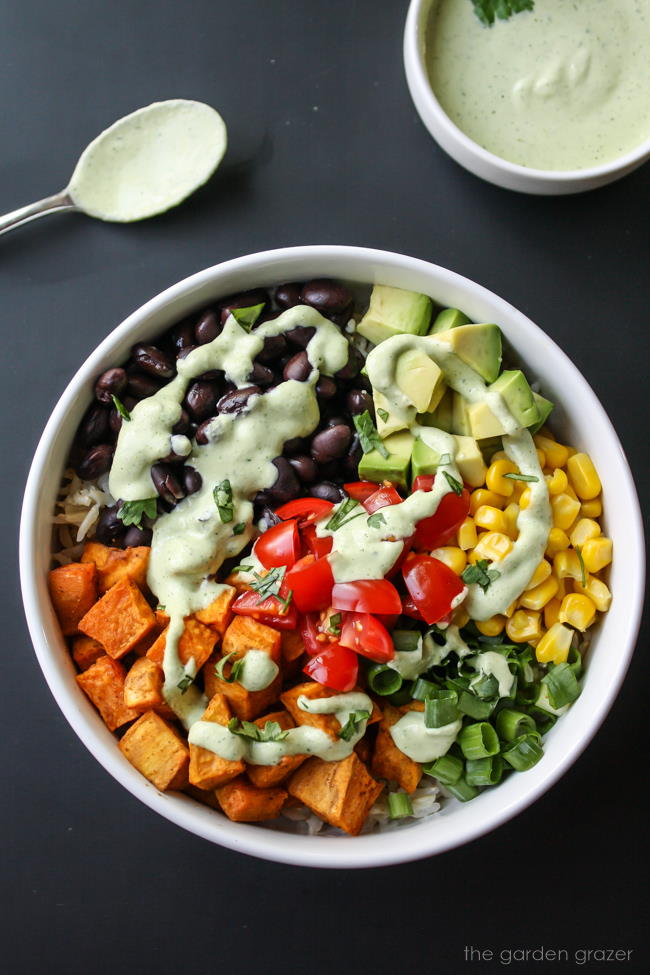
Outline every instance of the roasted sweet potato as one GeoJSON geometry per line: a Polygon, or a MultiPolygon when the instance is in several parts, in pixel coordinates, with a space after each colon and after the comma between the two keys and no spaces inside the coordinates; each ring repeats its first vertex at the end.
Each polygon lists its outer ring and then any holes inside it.
{"type": "Polygon", "coordinates": [[[125,670],[121,664],[107,655],[103,655],[85,671],[76,677],[77,682],[98,710],[109,729],[113,731],[138,717],[138,712],[127,707],[124,701],[125,670]]]}
{"type": "MultiPolygon", "coordinates": [[[[193,657],[197,671],[201,669],[211,654],[217,639],[215,631],[192,617],[188,617],[185,621],[184,630],[180,638],[178,648],[181,663],[187,664],[193,657]]],[[[164,630],[147,651],[147,657],[157,663],[163,665],[167,630],[164,630]]]]}
{"type": "Polygon", "coordinates": [[[79,632],[79,623],[96,602],[98,593],[97,582],[97,571],[94,564],[73,563],[69,565],[61,566],[49,572],[48,581],[50,596],[64,636],[74,635],[79,632]]]}
{"type": "Polygon", "coordinates": [[[72,655],[75,662],[81,671],[85,671],[101,657],[106,654],[102,645],[97,641],[90,637],[83,635],[79,635],[72,640],[72,655]]]}
{"type": "Polygon", "coordinates": [[[216,795],[223,811],[229,819],[238,822],[257,822],[277,818],[287,798],[287,793],[284,789],[276,788],[258,789],[243,775],[216,789],[216,795]]]}
{"type": "Polygon", "coordinates": [[[164,675],[161,667],[153,661],[145,657],[137,659],[126,675],[124,691],[124,701],[127,706],[141,712],[166,706],[163,694],[164,675]]]}
{"type": "Polygon", "coordinates": [[[249,691],[236,681],[229,683],[215,675],[210,678],[210,687],[214,688],[214,692],[223,694],[236,716],[244,720],[253,720],[263,713],[277,701],[282,685],[282,676],[280,672],[272,683],[265,689],[258,691],[249,691]]]}
{"type": "Polygon", "coordinates": [[[299,630],[288,630],[281,633],[281,654],[283,665],[283,670],[286,675],[294,675],[299,669],[302,656],[304,652],[304,644],[301,636],[299,630]]]}
{"type": "MultiPolygon", "coordinates": [[[[154,614],[137,586],[128,578],[124,578],[113,586],[84,616],[79,623],[79,628],[83,633],[96,639],[103,645],[109,655],[117,659],[123,656],[131,650],[149,633],[155,628],[156,623],[154,614]]],[[[94,563],[87,563],[85,565],[94,567],[94,563]]]]}
{"type": "Polygon", "coordinates": [[[421,766],[398,749],[394,742],[390,733],[390,727],[402,717],[402,712],[387,704],[383,712],[383,718],[378,729],[371,765],[371,771],[373,775],[379,778],[397,782],[408,794],[414,792],[418,785],[422,775],[421,766]]]}
{"type": "Polygon", "coordinates": [[[144,592],[147,588],[147,571],[150,552],[150,548],[146,546],[132,547],[123,549],[106,546],[94,541],[85,544],[81,562],[86,563],[94,562],[97,568],[99,593],[103,594],[123,578],[129,578],[144,592]]]}
{"type": "Polygon", "coordinates": [[[373,779],[354,751],[348,758],[337,762],[329,762],[313,757],[303,764],[290,778],[287,787],[289,794],[297,798],[328,823],[356,836],[362,828],[371,807],[383,789],[383,785],[373,779]]]}
{"type": "MultiPolygon", "coordinates": [[[[329,734],[332,738],[337,739],[340,728],[339,722],[334,715],[320,714],[304,711],[298,706],[298,699],[301,695],[310,699],[322,698],[336,696],[339,692],[312,681],[308,681],[291,688],[280,695],[280,699],[291,715],[296,724],[313,726],[329,734]]],[[[373,709],[368,724],[381,720],[381,710],[373,703],[373,709]]]]}
{"type": "MultiPolygon", "coordinates": [[[[191,785],[203,790],[212,790],[228,782],[244,772],[246,764],[242,761],[233,761],[222,758],[213,752],[200,746],[190,744],[189,748],[190,754],[189,779],[191,785]]],[[[233,715],[225,697],[221,694],[215,694],[210,701],[207,708],[202,717],[202,721],[210,721],[226,726],[233,715]]]]}
{"type": "MultiPolygon", "coordinates": [[[[300,755],[292,756],[286,755],[277,765],[269,766],[246,764],[246,773],[253,784],[260,788],[267,788],[275,786],[282,782],[306,760],[307,755],[300,755]]],[[[294,722],[287,711],[281,710],[256,718],[255,723],[262,729],[268,721],[276,722],[283,731],[295,727],[294,722]]]]}
{"type": "Polygon", "coordinates": [[[232,618],[232,613],[231,606],[237,594],[235,588],[230,588],[225,590],[211,603],[206,608],[195,613],[196,619],[209,626],[217,632],[222,637],[232,618]]]}
{"type": "Polygon", "coordinates": [[[162,718],[153,711],[148,711],[140,717],[127,731],[119,743],[119,748],[130,763],[161,791],[172,789],[181,790],[188,785],[189,751],[179,734],[162,718]]]}
{"type": "Polygon", "coordinates": [[[223,655],[234,652],[237,657],[242,657],[251,649],[257,649],[268,653],[278,666],[281,661],[281,637],[278,631],[249,617],[241,616],[235,616],[225,632],[222,644],[222,651],[223,655]]]}

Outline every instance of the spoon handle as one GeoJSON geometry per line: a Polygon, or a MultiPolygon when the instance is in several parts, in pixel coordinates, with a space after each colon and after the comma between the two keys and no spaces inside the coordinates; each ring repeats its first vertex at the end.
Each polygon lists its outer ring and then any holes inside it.
{"type": "Polygon", "coordinates": [[[69,195],[66,189],[59,193],[13,211],[0,217],[0,235],[44,215],[56,212],[64,212],[78,209],[69,195]]]}

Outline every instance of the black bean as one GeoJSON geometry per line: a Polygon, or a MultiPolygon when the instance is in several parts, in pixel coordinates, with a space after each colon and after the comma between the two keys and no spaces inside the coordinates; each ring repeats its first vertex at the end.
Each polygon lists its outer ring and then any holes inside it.
{"type": "Polygon", "coordinates": [[[225,387],[225,374],[223,370],[215,369],[201,374],[197,377],[198,380],[216,383],[216,387],[218,390],[218,394],[220,396],[225,387]]]}
{"type": "Polygon", "coordinates": [[[135,371],[128,374],[127,392],[137,400],[143,399],[155,394],[162,387],[162,383],[155,379],[150,375],[146,375],[135,371]]]}
{"type": "Polygon", "coordinates": [[[195,339],[195,331],[193,322],[190,318],[175,326],[171,331],[170,338],[172,346],[177,356],[186,349],[194,345],[195,339]]]}
{"type": "Polygon", "coordinates": [[[301,299],[300,294],[302,286],[300,283],[287,283],[276,288],[275,295],[275,301],[278,306],[283,309],[287,309],[295,306],[301,303],[301,299]]]}
{"type": "Polygon", "coordinates": [[[218,394],[215,388],[211,383],[204,381],[194,381],[189,387],[186,393],[184,401],[184,405],[192,419],[199,422],[214,414],[216,406],[218,394]]]}
{"type": "Polygon", "coordinates": [[[338,414],[330,414],[324,416],[322,422],[323,429],[329,428],[335,426],[344,425],[349,426],[349,420],[345,416],[338,414]]]}
{"type": "Polygon", "coordinates": [[[100,443],[107,438],[109,429],[109,410],[102,404],[95,402],[89,406],[77,430],[77,439],[82,446],[89,447],[94,445],[100,443]]]}
{"type": "Polygon", "coordinates": [[[251,396],[262,392],[258,386],[253,385],[230,391],[220,398],[217,404],[217,411],[220,413],[233,414],[240,414],[246,407],[251,396]]]}
{"type": "Polygon", "coordinates": [[[284,447],[284,454],[288,456],[299,454],[305,450],[308,446],[308,442],[307,438],[295,437],[297,438],[292,438],[286,441],[284,447]]]}
{"type": "Polygon", "coordinates": [[[195,326],[195,337],[197,345],[203,345],[213,341],[219,335],[222,330],[222,326],[215,312],[211,310],[207,310],[201,316],[195,326]]]}
{"type": "Polygon", "coordinates": [[[267,336],[264,340],[264,344],[262,349],[258,355],[258,360],[264,364],[269,364],[274,362],[281,358],[287,351],[287,343],[284,335],[278,335],[274,336],[267,336]]]}
{"type": "Polygon", "coordinates": [[[114,451],[114,445],[104,443],[92,447],[83,457],[77,468],[77,472],[80,478],[84,480],[95,480],[107,472],[110,468],[114,451]]]}
{"type": "Polygon", "coordinates": [[[171,358],[164,352],[156,346],[148,344],[138,344],[133,347],[131,354],[133,359],[140,370],[150,375],[163,379],[169,379],[175,374],[175,367],[171,358]]]}
{"type": "Polygon", "coordinates": [[[339,459],[318,465],[318,476],[320,480],[330,481],[336,484],[342,483],[345,478],[342,475],[341,459],[339,459]]]}
{"type": "Polygon", "coordinates": [[[261,387],[268,386],[274,382],[277,378],[272,370],[258,362],[253,362],[253,368],[246,379],[251,383],[261,387]]]}
{"type": "Polygon", "coordinates": [[[172,433],[178,435],[186,435],[189,429],[190,423],[189,413],[184,409],[182,409],[180,418],[172,428],[172,433]]]}
{"type": "Polygon", "coordinates": [[[374,419],[375,414],[373,398],[366,390],[355,388],[349,391],[346,397],[346,406],[351,415],[357,415],[362,413],[367,410],[374,419]]]}
{"type": "Polygon", "coordinates": [[[306,351],[302,351],[295,354],[285,365],[283,371],[283,378],[286,380],[295,380],[302,383],[308,379],[312,371],[312,367],[306,351]]]}
{"type": "Polygon", "coordinates": [[[316,385],[316,394],[319,400],[324,402],[333,398],[337,392],[337,384],[331,377],[325,376],[320,376],[316,385]]]}
{"type": "Polygon", "coordinates": [[[309,487],[309,494],[314,497],[329,501],[335,504],[339,503],[346,496],[340,487],[329,481],[321,481],[309,487]]]}
{"type": "Polygon", "coordinates": [[[346,475],[350,480],[354,480],[358,479],[358,466],[363,454],[358,435],[355,433],[343,463],[343,469],[346,475]]]}
{"type": "Polygon", "coordinates": [[[364,363],[364,359],[360,351],[355,347],[350,344],[348,361],[345,367],[344,367],[336,373],[336,377],[342,380],[349,380],[355,378],[359,373],[364,363]]]}
{"type": "Polygon", "coordinates": [[[199,472],[194,468],[190,466],[186,466],[183,470],[182,475],[182,482],[185,493],[188,496],[193,494],[200,490],[202,486],[202,478],[199,472]]]}
{"type": "Polygon", "coordinates": [[[127,378],[125,370],[119,367],[114,367],[107,370],[99,376],[95,384],[95,395],[96,399],[105,404],[111,404],[113,395],[120,397],[126,388],[127,378]]]}
{"type": "Polygon", "coordinates": [[[173,505],[184,497],[184,492],[176,476],[168,466],[162,463],[155,463],[151,470],[151,477],[155,488],[161,498],[169,504],[173,505]]]}
{"type": "Polygon", "coordinates": [[[221,323],[224,325],[233,308],[244,308],[253,307],[262,304],[265,306],[268,302],[268,296],[267,292],[261,289],[255,289],[231,297],[225,300],[221,305],[221,309],[220,313],[221,323]]]}
{"type": "Polygon", "coordinates": [[[286,332],[285,335],[289,342],[302,348],[305,348],[315,333],[315,328],[310,326],[297,326],[286,332]]]}
{"type": "Polygon", "coordinates": [[[311,455],[314,461],[319,464],[326,464],[343,456],[349,446],[352,436],[350,429],[346,424],[339,424],[327,428],[314,436],[311,445],[311,455]]]}
{"type": "Polygon", "coordinates": [[[208,428],[215,418],[216,417],[210,417],[201,423],[196,430],[195,437],[197,444],[202,445],[209,443],[208,428]]]}
{"type": "Polygon", "coordinates": [[[352,296],[348,289],[339,283],[329,279],[314,279],[303,286],[301,293],[301,299],[304,303],[312,306],[323,312],[339,312],[351,304],[352,296]]]}
{"type": "Polygon", "coordinates": [[[311,483],[316,480],[318,473],[317,466],[310,456],[303,454],[290,458],[289,462],[297,475],[303,483],[311,483]]]}
{"type": "Polygon", "coordinates": [[[118,516],[118,505],[113,505],[103,509],[98,519],[95,530],[95,536],[98,542],[107,546],[122,546],[126,528],[121,520],[118,516]]]}
{"type": "Polygon", "coordinates": [[[185,358],[193,351],[199,347],[195,344],[191,344],[186,346],[181,350],[179,352],[177,358],[185,358]]]}
{"type": "Polygon", "coordinates": [[[286,503],[299,495],[301,491],[300,485],[292,467],[287,459],[283,457],[278,457],[272,461],[278,472],[276,480],[271,488],[266,490],[275,505],[286,503]]]}
{"type": "Polygon", "coordinates": [[[352,308],[348,308],[343,311],[330,313],[324,313],[328,319],[342,329],[345,327],[352,316],[352,308]]]}
{"type": "Polygon", "coordinates": [[[147,528],[139,528],[133,524],[127,531],[123,540],[123,544],[125,548],[143,546],[150,546],[153,534],[151,529],[147,528]]]}

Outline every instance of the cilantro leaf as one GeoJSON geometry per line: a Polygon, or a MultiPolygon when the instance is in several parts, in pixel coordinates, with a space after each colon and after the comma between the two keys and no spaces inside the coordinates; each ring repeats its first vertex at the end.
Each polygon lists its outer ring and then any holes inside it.
{"type": "Polygon", "coordinates": [[[507,473],[503,475],[505,478],[517,481],[530,482],[538,482],[538,477],[536,476],[518,473],[507,473]]]}
{"type": "Polygon", "coordinates": [[[326,530],[335,531],[350,521],[364,513],[364,510],[355,510],[361,507],[358,501],[352,498],[348,498],[340,504],[337,510],[328,521],[325,526],[326,530]]]}
{"type": "Polygon", "coordinates": [[[250,332],[252,328],[264,310],[264,303],[243,308],[231,308],[230,313],[245,331],[250,332]]]}
{"type": "Polygon", "coordinates": [[[185,694],[186,692],[192,684],[194,679],[191,675],[185,674],[177,684],[178,689],[181,691],[181,694],[185,694]]]}
{"type": "Polygon", "coordinates": [[[118,518],[122,521],[125,526],[136,525],[137,528],[142,529],[142,521],[143,515],[154,520],[157,516],[157,497],[124,502],[120,507],[117,513],[118,518]]]}
{"type": "Polygon", "coordinates": [[[461,496],[463,491],[463,484],[446,471],[442,471],[444,476],[451,489],[456,495],[461,496]]]}
{"type": "Polygon", "coordinates": [[[264,742],[278,742],[284,740],[289,734],[288,730],[283,731],[278,723],[274,721],[267,721],[262,729],[252,721],[240,720],[235,717],[229,721],[227,727],[230,732],[253,741],[264,742]]]}
{"type": "Polygon", "coordinates": [[[581,546],[575,546],[575,550],[578,558],[581,572],[581,584],[584,589],[587,584],[586,571],[583,557],[582,555],[581,546]]]}
{"type": "Polygon", "coordinates": [[[357,732],[359,725],[370,717],[370,712],[366,710],[357,710],[350,713],[347,722],[338,730],[338,737],[348,742],[357,732]]]}
{"type": "Polygon", "coordinates": [[[329,616],[328,623],[328,631],[332,634],[337,636],[341,634],[342,615],[339,611],[329,616]]]}
{"type": "Polygon", "coordinates": [[[220,679],[227,683],[232,683],[238,681],[242,672],[245,658],[241,658],[233,661],[229,677],[226,676],[224,670],[226,664],[236,653],[236,651],[231,651],[220,659],[215,665],[215,673],[220,679]]]}
{"type": "Polygon", "coordinates": [[[377,431],[369,412],[366,409],[364,412],[353,417],[354,424],[358,434],[361,447],[364,454],[376,449],[385,459],[389,456],[388,451],[377,431]]]}
{"type": "Polygon", "coordinates": [[[377,413],[384,423],[388,422],[389,416],[389,412],[381,408],[377,408],[377,413]]]}
{"type": "Polygon", "coordinates": [[[495,20],[495,16],[503,20],[510,18],[513,14],[534,9],[534,0],[472,0],[475,13],[481,22],[487,26],[492,26],[495,20]]]}
{"type": "Polygon", "coordinates": [[[245,531],[246,525],[245,523],[237,523],[233,528],[233,535],[237,535],[241,534],[245,531]]]}
{"type": "Polygon", "coordinates": [[[379,527],[383,524],[387,524],[385,518],[381,512],[377,512],[367,517],[367,523],[369,527],[379,527]]]}
{"type": "Polygon", "coordinates": [[[494,569],[488,569],[489,563],[487,559],[477,561],[474,565],[467,566],[461,575],[462,580],[467,584],[477,583],[484,592],[489,588],[490,584],[501,576],[500,572],[494,569]]]}
{"type": "Polygon", "coordinates": [[[131,415],[122,402],[114,393],[111,397],[114,405],[122,419],[128,422],[132,421],[131,420],[131,415]]]}
{"type": "Polygon", "coordinates": [[[228,523],[232,521],[234,516],[234,508],[232,488],[229,480],[225,479],[214,487],[213,492],[213,497],[219,513],[222,523],[228,523]]]}

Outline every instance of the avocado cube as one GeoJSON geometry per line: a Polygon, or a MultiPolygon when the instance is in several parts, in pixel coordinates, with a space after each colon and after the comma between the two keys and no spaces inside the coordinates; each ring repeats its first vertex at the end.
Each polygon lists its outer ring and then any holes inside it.
{"type": "Polygon", "coordinates": [[[482,439],[479,445],[483,458],[486,464],[489,464],[493,455],[497,452],[503,450],[503,442],[501,436],[496,436],[494,437],[482,439]]]}
{"type": "Polygon", "coordinates": [[[501,368],[502,350],[502,341],[501,330],[496,324],[488,323],[480,324],[466,324],[437,334],[437,338],[449,345],[450,349],[464,362],[478,373],[486,382],[490,383],[497,379],[501,368]]]}
{"type": "Polygon", "coordinates": [[[418,436],[413,445],[411,464],[411,473],[413,481],[418,476],[435,474],[440,460],[440,454],[428,445],[418,436]]]}
{"type": "Polygon", "coordinates": [[[454,392],[452,399],[451,433],[467,436],[471,435],[471,429],[468,411],[469,404],[460,393],[454,392]]]}
{"type": "Polygon", "coordinates": [[[504,435],[506,432],[500,421],[494,414],[485,402],[477,402],[467,406],[467,414],[469,422],[470,433],[475,439],[480,440],[491,437],[504,435]]]}
{"type": "Polygon", "coordinates": [[[454,392],[445,386],[440,401],[433,412],[427,412],[418,416],[417,421],[422,425],[435,427],[446,432],[451,432],[452,426],[454,392]]]}
{"type": "Polygon", "coordinates": [[[384,445],[389,452],[386,458],[377,450],[370,451],[362,456],[358,470],[360,479],[368,480],[378,483],[387,480],[404,488],[408,487],[408,480],[414,437],[409,431],[401,431],[391,435],[384,440],[384,445]]]}
{"type": "Polygon", "coordinates": [[[382,438],[401,430],[407,429],[408,423],[390,412],[390,404],[383,394],[378,390],[373,390],[373,398],[375,407],[377,431],[382,438]]]}
{"type": "Polygon", "coordinates": [[[470,319],[461,311],[455,308],[444,308],[437,316],[430,330],[430,334],[433,334],[445,331],[470,323],[470,319]]]}
{"type": "Polygon", "coordinates": [[[429,411],[430,403],[435,397],[439,388],[444,382],[444,374],[437,364],[424,352],[419,349],[408,349],[398,357],[395,369],[395,377],[397,386],[408,399],[418,412],[429,411]]]}
{"type": "Polygon", "coordinates": [[[374,285],[368,309],[357,328],[357,332],[375,345],[395,335],[405,333],[423,335],[427,332],[431,319],[433,304],[430,298],[423,294],[383,285],[374,285]]]}
{"type": "Polygon", "coordinates": [[[530,427],[531,434],[537,433],[545,423],[554,408],[554,404],[549,400],[537,393],[533,392],[533,397],[538,410],[539,416],[538,420],[532,425],[530,427]]]}
{"type": "Polygon", "coordinates": [[[476,440],[472,437],[455,435],[456,447],[455,463],[463,480],[472,487],[480,487],[484,484],[487,471],[480,448],[476,440]]]}
{"type": "Polygon", "coordinates": [[[530,427],[539,421],[539,411],[534,399],[533,393],[522,370],[505,370],[491,386],[490,390],[499,393],[508,409],[514,418],[521,427],[530,427]]]}

